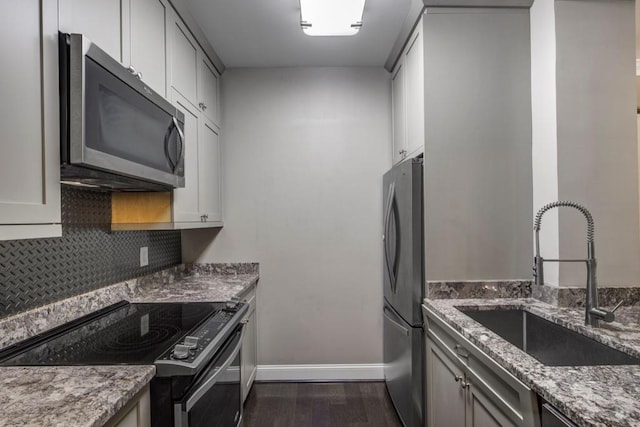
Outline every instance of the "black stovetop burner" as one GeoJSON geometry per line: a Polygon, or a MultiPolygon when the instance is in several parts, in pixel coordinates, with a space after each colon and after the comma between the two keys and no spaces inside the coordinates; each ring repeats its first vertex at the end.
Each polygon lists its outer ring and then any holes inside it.
{"type": "Polygon", "coordinates": [[[225,308],[225,303],[134,303],[121,302],[92,314],[11,347],[0,352],[0,365],[9,366],[32,366],[126,364],[152,364],[159,356],[193,329],[225,308]]]}

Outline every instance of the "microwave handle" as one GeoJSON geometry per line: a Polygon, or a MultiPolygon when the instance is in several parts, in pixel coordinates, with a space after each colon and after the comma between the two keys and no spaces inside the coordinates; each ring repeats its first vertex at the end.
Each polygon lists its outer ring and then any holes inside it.
{"type": "Polygon", "coordinates": [[[175,127],[178,133],[178,138],[180,142],[180,153],[175,165],[174,170],[175,172],[175,170],[184,158],[185,150],[185,137],[183,132],[179,125],[179,123],[176,117],[171,118],[175,127]]]}
{"type": "Polygon", "coordinates": [[[171,168],[171,171],[174,172],[177,166],[178,162],[174,163],[170,154],[169,147],[171,139],[171,135],[174,127],[177,122],[174,117],[166,132],[165,137],[165,145],[164,143],[165,156],[171,168]]]}

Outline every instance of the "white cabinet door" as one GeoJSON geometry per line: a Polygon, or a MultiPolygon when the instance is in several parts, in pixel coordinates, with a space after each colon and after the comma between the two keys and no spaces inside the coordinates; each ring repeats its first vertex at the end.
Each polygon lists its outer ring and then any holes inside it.
{"type": "Polygon", "coordinates": [[[467,422],[466,427],[517,427],[518,425],[511,420],[502,412],[498,406],[493,403],[489,397],[483,393],[481,389],[476,386],[473,382],[469,382],[467,394],[467,412],[466,416],[467,422]]]}
{"type": "Polygon", "coordinates": [[[423,32],[420,24],[419,24],[412,38],[405,55],[405,70],[406,118],[406,148],[408,154],[412,154],[420,150],[423,150],[425,129],[424,104],[424,71],[423,32]]]}
{"type": "Polygon", "coordinates": [[[464,374],[454,361],[445,354],[428,336],[426,342],[426,382],[427,414],[429,426],[465,427],[466,405],[465,399],[464,374]]]}
{"type": "Polygon", "coordinates": [[[217,129],[213,123],[207,120],[201,120],[200,127],[198,149],[198,165],[199,181],[200,209],[205,217],[206,222],[222,222],[221,184],[221,156],[219,138],[217,129]]]}
{"type": "Polygon", "coordinates": [[[129,46],[123,41],[128,40],[129,18],[129,0],[59,0],[59,30],[68,33],[82,33],[112,57],[128,67],[129,63],[129,46]]]}
{"type": "Polygon", "coordinates": [[[170,12],[167,24],[167,38],[169,45],[169,55],[170,59],[169,74],[169,84],[194,105],[198,106],[197,79],[197,73],[199,58],[198,52],[199,48],[186,27],[174,11],[170,12]]]}
{"type": "Polygon", "coordinates": [[[166,70],[167,66],[166,59],[165,27],[168,7],[164,0],[130,0],[130,64],[136,71],[142,73],[142,80],[162,96],[166,97],[166,70]]]}
{"type": "Polygon", "coordinates": [[[219,83],[218,74],[213,65],[204,55],[201,51],[200,56],[198,74],[198,78],[199,106],[207,118],[219,127],[220,123],[218,115],[219,111],[218,106],[218,101],[219,83]]]}
{"type": "Polygon", "coordinates": [[[405,66],[403,61],[404,56],[403,54],[401,60],[397,66],[392,77],[392,115],[393,137],[393,162],[394,164],[403,159],[406,152],[406,115],[405,111],[406,107],[405,98],[405,66]]]}
{"type": "Polygon", "coordinates": [[[243,301],[249,304],[249,311],[245,319],[245,328],[241,351],[241,377],[242,399],[246,400],[255,378],[257,371],[257,335],[256,310],[256,291],[255,287],[243,301]]]}
{"type": "Polygon", "coordinates": [[[199,155],[198,150],[200,111],[174,89],[172,99],[173,103],[185,116],[185,126],[184,130],[185,140],[185,187],[173,190],[173,222],[200,222],[202,214],[199,203],[199,175],[198,171],[199,167],[198,162],[199,155]]]}
{"type": "Polygon", "coordinates": [[[105,424],[105,427],[151,427],[150,400],[150,395],[149,386],[146,386],[139,394],[126,404],[124,408],[119,411],[114,417],[105,424]]]}
{"type": "Polygon", "coordinates": [[[5,58],[0,86],[2,105],[0,116],[0,128],[2,132],[2,154],[0,158],[0,239],[60,236],[59,130],[58,59],[58,15],[56,2],[45,0],[0,0],[4,12],[0,17],[0,55],[5,58]],[[47,224],[40,227],[31,224],[47,224]]]}

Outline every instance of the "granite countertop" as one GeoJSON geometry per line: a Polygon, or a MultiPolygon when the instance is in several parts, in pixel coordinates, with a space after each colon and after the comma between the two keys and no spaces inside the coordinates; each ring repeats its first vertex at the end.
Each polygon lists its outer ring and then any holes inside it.
{"type": "Polygon", "coordinates": [[[109,366],[39,367],[0,367],[0,425],[7,427],[40,427],[44,426],[75,427],[94,427],[102,426],[132,399],[151,379],[155,372],[154,366],[109,366]]]}
{"type": "Polygon", "coordinates": [[[557,408],[580,426],[596,426],[617,427],[640,426],[640,366],[547,367],[455,308],[462,307],[479,310],[496,308],[509,309],[523,309],[632,355],[640,358],[640,330],[638,326],[640,315],[640,307],[624,307],[616,314],[619,321],[604,325],[600,329],[584,326],[584,311],[580,309],[558,308],[533,299],[481,299],[437,300],[425,299],[425,304],[447,323],[517,378],[557,408]]]}
{"type": "Polygon", "coordinates": [[[170,282],[152,281],[139,285],[127,300],[131,302],[187,302],[210,301],[225,301],[234,298],[239,298],[252,286],[258,282],[258,274],[239,274],[237,275],[195,275],[185,276],[170,282]]]}
{"type": "MultiPolygon", "coordinates": [[[[155,373],[155,367],[151,365],[112,366],[34,367],[0,367],[0,426],[102,426],[152,379],[155,373]]],[[[205,264],[174,267],[145,277],[124,282],[38,308],[0,321],[0,349],[124,299],[134,302],[174,302],[221,301],[242,297],[258,280],[258,264],[205,264]]]]}

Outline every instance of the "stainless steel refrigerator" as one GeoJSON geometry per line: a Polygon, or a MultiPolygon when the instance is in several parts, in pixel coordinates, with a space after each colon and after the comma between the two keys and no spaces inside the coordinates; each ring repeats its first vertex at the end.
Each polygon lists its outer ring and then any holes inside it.
{"type": "Polygon", "coordinates": [[[384,372],[387,389],[400,419],[406,427],[424,426],[424,376],[423,372],[424,336],[421,307],[423,297],[424,269],[423,196],[423,163],[422,158],[404,160],[386,173],[383,178],[384,198],[384,234],[383,238],[384,252],[384,297],[383,314],[384,372]]]}

